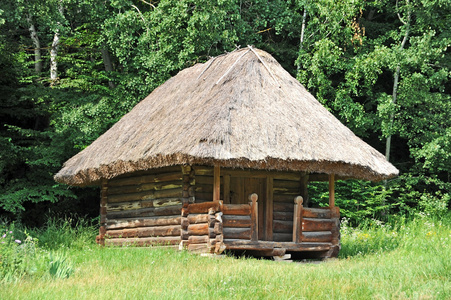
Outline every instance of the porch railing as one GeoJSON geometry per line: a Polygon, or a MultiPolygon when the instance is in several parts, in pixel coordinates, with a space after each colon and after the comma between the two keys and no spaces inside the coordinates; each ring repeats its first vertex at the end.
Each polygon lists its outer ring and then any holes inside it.
{"type": "MultiPolygon", "coordinates": [[[[185,204],[182,209],[181,230],[181,240],[180,247],[197,252],[222,253],[226,248],[225,242],[258,242],[258,196],[254,193],[249,197],[249,204],[225,204],[221,201],[214,201],[201,203],[185,204]]],[[[293,227],[292,238],[292,243],[328,243],[334,251],[338,251],[340,239],[339,228],[339,207],[312,208],[303,207],[303,198],[299,196],[294,199],[293,227]]]]}
{"type": "Polygon", "coordinates": [[[340,215],[338,207],[311,208],[303,207],[303,198],[299,196],[294,199],[295,205],[294,205],[293,228],[293,242],[299,243],[304,242],[325,242],[332,243],[333,246],[339,246],[340,233],[339,232],[339,219],[340,215]]]}
{"type": "Polygon", "coordinates": [[[257,194],[252,194],[248,196],[249,202],[248,204],[222,204],[220,208],[223,214],[223,230],[224,238],[230,240],[245,240],[258,241],[258,204],[257,202],[258,198],[257,194]]]}

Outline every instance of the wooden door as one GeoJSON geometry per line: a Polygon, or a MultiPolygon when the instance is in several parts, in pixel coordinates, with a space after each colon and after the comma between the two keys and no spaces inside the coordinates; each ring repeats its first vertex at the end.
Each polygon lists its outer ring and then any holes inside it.
{"type": "Polygon", "coordinates": [[[256,193],[258,196],[258,240],[264,240],[265,238],[266,220],[265,216],[266,194],[266,178],[238,177],[230,177],[230,204],[245,204],[249,203],[248,196],[253,193],[256,193]]]}

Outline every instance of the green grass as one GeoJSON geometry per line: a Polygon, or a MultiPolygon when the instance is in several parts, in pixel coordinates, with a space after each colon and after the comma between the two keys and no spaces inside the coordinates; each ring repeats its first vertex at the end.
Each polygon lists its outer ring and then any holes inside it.
{"type": "Polygon", "coordinates": [[[244,299],[451,299],[451,222],[448,216],[441,219],[423,218],[386,225],[370,221],[355,229],[348,227],[345,222],[342,228],[342,251],[339,259],[323,262],[319,264],[275,262],[267,260],[224,258],[216,259],[165,249],[134,248],[100,248],[93,243],[92,228],[78,230],[78,238],[84,239],[91,234],[90,240],[82,243],[70,239],[71,246],[60,245],[65,251],[60,250],[75,270],[68,278],[51,276],[46,274],[27,276],[12,282],[3,282],[0,286],[0,299],[223,299],[227,298],[244,299]]]}

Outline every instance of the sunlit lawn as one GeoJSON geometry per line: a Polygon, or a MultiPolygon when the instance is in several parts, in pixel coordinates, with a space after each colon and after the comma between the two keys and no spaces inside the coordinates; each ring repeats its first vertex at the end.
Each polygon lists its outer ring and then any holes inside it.
{"type": "Polygon", "coordinates": [[[74,265],[75,271],[69,278],[54,278],[49,276],[29,277],[1,285],[0,299],[223,299],[227,298],[236,299],[430,299],[451,299],[451,226],[446,220],[436,221],[418,219],[395,228],[378,224],[363,226],[359,229],[351,229],[345,225],[342,229],[343,248],[339,259],[323,262],[318,264],[277,262],[266,260],[226,258],[211,258],[165,249],[133,248],[100,248],[92,244],[76,249],[67,249],[66,254],[74,265]]]}

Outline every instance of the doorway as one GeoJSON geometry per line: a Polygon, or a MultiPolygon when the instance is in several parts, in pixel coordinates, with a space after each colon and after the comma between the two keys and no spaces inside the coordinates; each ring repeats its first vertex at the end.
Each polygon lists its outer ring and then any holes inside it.
{"type": "Polygon", "coordinates": [[[266,217],[265,213],[266,209],[266,178],[262,178],[242,177],[230,176],[230,204],[245,204],[249,203],[248,196],[253,193],[257,193],[258,197],[258,240],[265,240],[266,217]]]}

